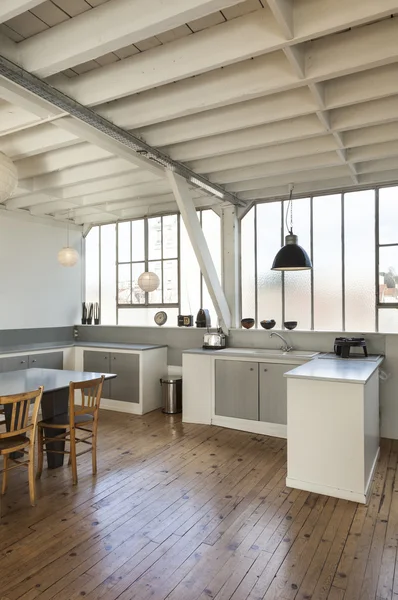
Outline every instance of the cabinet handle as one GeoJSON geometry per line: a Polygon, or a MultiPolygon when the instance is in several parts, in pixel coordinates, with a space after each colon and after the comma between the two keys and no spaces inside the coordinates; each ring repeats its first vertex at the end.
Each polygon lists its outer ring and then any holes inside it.
{"type": "Polygon", "coordinates": [[[250,371],[254,371],[254,368],[250,368],[250,371]]]}
{"type": "Polygon", "coordinates": [[[267,369],[264,369],[264,372],[267,372],[267,369]]]}
{"type": "Polygon", "coordinates": [[[25,364],[26,362],[27,361],[23,360],[19,363],[21,364],[25,364]]]}
{"type": "Polygon", "coordinates": [[[38,361],[36,359],[32,359],[33,364],[34,363],[38,361]]]}

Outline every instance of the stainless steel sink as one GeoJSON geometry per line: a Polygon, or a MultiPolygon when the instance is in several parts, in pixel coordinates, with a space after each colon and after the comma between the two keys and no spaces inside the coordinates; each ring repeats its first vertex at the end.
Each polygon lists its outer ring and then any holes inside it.
{"type": "Polygon", "coordinates": [[[270,358],[274,359],[279,358],[279,359],[284,358],[307,359],[309,360],[316,357],[319,353],[318,352],[310,351],[292,350],[288,352],[283,352],[282,350],[274,349],[263,349],[241,348],[228,348],[218,351],[218,354],[223,355],[227,354],[230,355],[238,354],[241,355],[248,355],[258,357],[270,358]]]}

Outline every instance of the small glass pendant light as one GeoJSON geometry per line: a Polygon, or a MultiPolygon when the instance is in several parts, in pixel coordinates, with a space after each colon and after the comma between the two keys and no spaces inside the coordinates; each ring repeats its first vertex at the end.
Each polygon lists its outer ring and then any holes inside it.
{"type": "Polygon", "coordinates": [[[302,247],[298,245],[298,237],[293,232],[292,198],[293,190],[293,186],[290,186],[290,192],[289,201],[286,213],[286,226],[289,232],[285,239],[285,245],[280,249],[275,257],[271,269],[277,271],[289,271],[308,270],[312,268],[312,263],[306,251],[302,247]],[[287,220],[289,212],[290,210],[290,227],[287,225],[287,220]]]}
{"type": "Polygon", "coordinates": [[[61,249],[58,253],[57,257],[60,264],[65,267],[71,267],[75,266],[79,259],[79,255],[77,251],[73,248],[69,246],[69,218],[68,216],[67,227],[67,245],[61,249]]]}

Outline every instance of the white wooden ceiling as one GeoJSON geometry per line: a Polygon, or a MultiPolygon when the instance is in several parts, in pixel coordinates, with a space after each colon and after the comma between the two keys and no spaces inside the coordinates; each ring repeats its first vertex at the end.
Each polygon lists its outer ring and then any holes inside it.
{"type": "MultiPolygon", "coordinates": [[[[0,0],[0,54],[121,127],[133,133],[246,202],[285,196],[291,183],[298,194],[398,181],[398,0],[168,0],[0,0]]],[[[16,195],[5,203],[7,209],[73,219],[79,224],[107,222],[175,208],[174,199],[162,169],[147,169],[138,156],[119,152],[100,135],[94,136],[68,115],[47,115],[35,107],[32,100],[0,79],[0,150],[13,159],[20,175],[16,195]]],[[[216,204],[220,201],[196,189],[194,194],[198,205],[216,204]]]]}

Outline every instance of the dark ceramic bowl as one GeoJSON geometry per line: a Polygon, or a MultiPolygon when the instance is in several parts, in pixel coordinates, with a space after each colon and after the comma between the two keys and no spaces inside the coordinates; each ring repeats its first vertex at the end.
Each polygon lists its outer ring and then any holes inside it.
{"type": "Polygon", "coordinates": [[[254,326],[255,320],[252,318],[245,318],[241,320],[241,324],[243,328],[248,329],[252,328],[254,326]]]}
{"type": "Polygon", "coordinates": [[[284,327],[289,330],[292,330],[296,328],[298,323],[297,321],[288,321],[284,322],[284,327]]]}
{"type": "Polygon", "coordinates": [[[268,330],[273,328],[274,327],[276,323],[275,320],[262,320],[260,323],[263,328],[268,330]]]}

